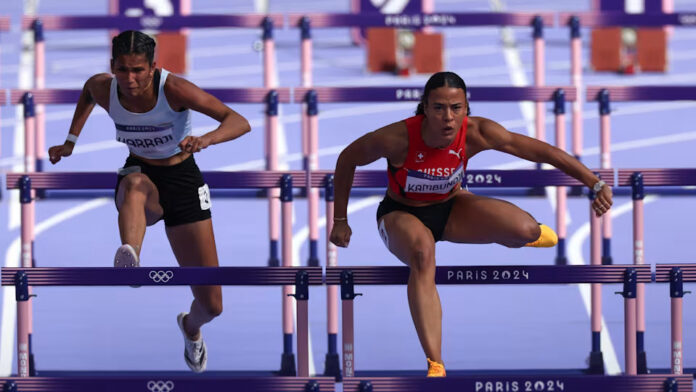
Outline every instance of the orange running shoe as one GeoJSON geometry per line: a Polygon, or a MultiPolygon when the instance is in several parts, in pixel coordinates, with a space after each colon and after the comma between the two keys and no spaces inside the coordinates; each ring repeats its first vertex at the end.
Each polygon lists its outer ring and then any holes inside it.
{"type": "Polygon", "coordinates": [[[541,233],[538,239],[525,245],[527,247],[551,247],[555,246],[558,242],[558,237],[554,230],[547,226],[543,224],[539,224],[541,231],[541,233]]]}
{"type": "Polygon", "coordinates": [[[427,359],[428,366],[428,370],[427,377],[446,377],[446,373],[445,369],[444,364],[430,360],[429,358],[425,358],[427,359]]]}

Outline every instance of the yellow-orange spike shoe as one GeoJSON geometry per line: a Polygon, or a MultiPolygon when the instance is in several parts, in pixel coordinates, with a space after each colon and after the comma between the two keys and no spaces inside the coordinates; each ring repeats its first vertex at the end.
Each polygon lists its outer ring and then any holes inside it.
{"type": "Polygon", "coordinates": [[[558,242],[558,237],[554,230],[547,226],[543,224],[539,224],[541,231],[541,233],[538,239],[525,245],[525,246],[530,247],[551,247],[555,246],[558,242]]]}
{"type": "Polygon", "coordinates": [[[428,370],[427,377],[446,377],[446,373],[445,369],[444,364],[430,360],[429,358],[425,358],[427,359],[428,366],[428,370]]]}

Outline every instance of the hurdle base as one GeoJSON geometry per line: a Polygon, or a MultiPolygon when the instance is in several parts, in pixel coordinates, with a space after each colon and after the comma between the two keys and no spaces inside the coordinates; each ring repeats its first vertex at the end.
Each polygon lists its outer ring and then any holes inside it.
{"type": "Polygon", "coordinates": [[[336,381],[342,381],[342,373],[340,367],[340,363],[338,353],[327,353],[325,359],[325,366],[323,375],[329,377],[334,377],[336,381]]]}
{"type": "Polygon", "coordinates": [[[637,373],[640,374],[649,374],[651,373],[647,366],[647,353],[644,351],[639,351],[637,357],[637,373]]]}
{"type": "Polygon", "coordinates": [[[613,265],[613,260],[611,256],[603,256],[601,259],[602,266],[603,265],[613,265]]]}
{"type": "Polygon", "coordinates": [[[587,374],[595,374],[600,375],[605,374],[604,364],[603,357],[603,353],[600,351],[594,351],[590,353],[589,362],[589,366],[587,370],[587,374]]]}
{"type": "Polygon", "coordinates": [[[277,374],[281,376],[296,376],[296,372],[295,359],[294,353],[283,353],[281,357],[281,367],[277,374]]]}
{"type": "Polygon", "coordinates": [[[555,259],[555,265],[563,266],[568,265],[568,260],[566,256],[557,256],[555,259]]]}

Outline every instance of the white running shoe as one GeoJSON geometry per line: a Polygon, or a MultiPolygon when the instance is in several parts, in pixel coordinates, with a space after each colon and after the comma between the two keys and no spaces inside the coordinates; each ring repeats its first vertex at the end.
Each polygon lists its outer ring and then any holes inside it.
{"type": "Polygon", "coordinates": [[[187,313],[180,313],[177,317],[177,322],[180,330],[184,338],[185,344],[185,348],[184,355],[186,363],[191,370],[196,373],[200,373],[206,370],[207,364],[207,349],[201,335],[198,340],[194,341],[189,338],[184,328],[183,321],[187,313]]]}
{"type": "Polygon", "coordinates": [[[132,246],[128,244],[123,244],[118,248],[114,257],[114,267],[118,268],[127,267],[139,267],[139,258],[137,254],[132,246]]]}

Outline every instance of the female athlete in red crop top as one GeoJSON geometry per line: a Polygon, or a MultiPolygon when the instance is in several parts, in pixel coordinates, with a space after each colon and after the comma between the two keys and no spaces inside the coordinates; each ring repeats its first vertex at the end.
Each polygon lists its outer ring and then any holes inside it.
{"type": "Polygon", "coordinates": [[[409,304],[417,333],[429,364],[428,376],[446,376],[441,356],[442,311],[435,283],[435,241],[442,240],[459,243],[496,243],[509,247],[534,246],[554,246],[557,240],[554,231],[539,223],[528,213],[506,201],[475,195],[461,188],[460,183],[467,161],[481,151],[496,150],[535,162],[551,164],[591,188],[598,184],[593,207],[599,217],[612,205],[612,191],[578,160],[561,150],[532,138],[508,131],[494,121],[481,117],[470,117],[464,81],[453,72],[441,72],[433,75],[427,82],[415,117],[388,125],[362,136],[343,150],[336,163],[334,184],[335,188],[334,221],[330,239],[335,245],[347,247],[352,233],[347,221],[347,205],[356,166],[366,165],[384,157],[389,165],[389,189],[377,212],[379,232],[389,250],[411,269],[407,288],[409,304]]]}

